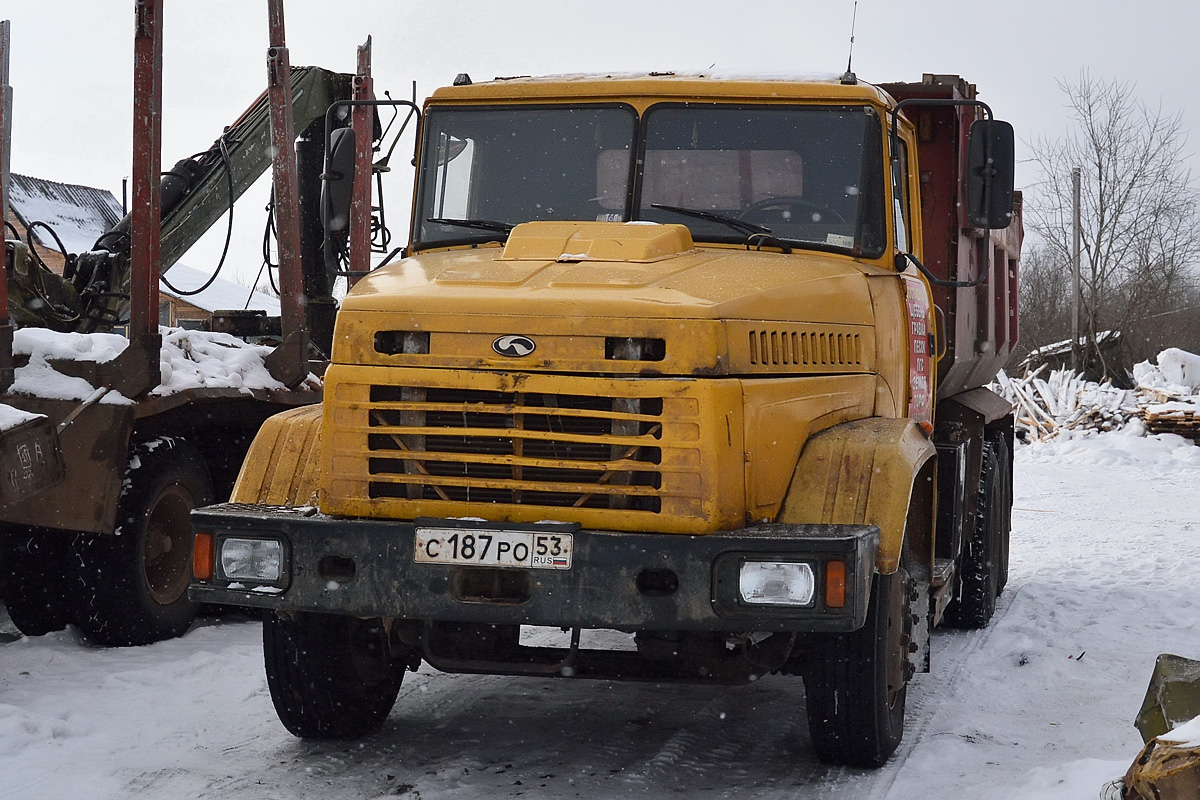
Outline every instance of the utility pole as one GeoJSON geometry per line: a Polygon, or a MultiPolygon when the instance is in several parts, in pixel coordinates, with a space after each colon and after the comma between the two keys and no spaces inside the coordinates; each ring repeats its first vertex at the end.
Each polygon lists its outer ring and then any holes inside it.
{"type": "Polygon", "coordinates": [[[1080,266],[1081,238],[1081,168],[1075,167],[1072,171],[1073,211],[1073,236],[1072,259],[1073,284],[1072,319],[1072,369],[1076,372],[1081,371],[1080,322],[1081,288],[1080,266]]]}

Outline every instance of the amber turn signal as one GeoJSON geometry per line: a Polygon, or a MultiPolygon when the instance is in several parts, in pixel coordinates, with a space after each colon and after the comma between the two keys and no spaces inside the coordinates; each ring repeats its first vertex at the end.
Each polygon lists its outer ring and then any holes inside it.
{"type": "Polygon", "coordinates": [[[210,533],[198,533],[194,535],[193,558],[193,575],[195,579],[207,581],[212,579],[214,568],[214,536],[210,533]]]}
{"type": "Polygon", "coordinates": [[[825,605],[830,608],[841,608],[845,605],[846,593],[846,567],[845,562],[836,560],[826,562],[825,579],[825,605]]]}

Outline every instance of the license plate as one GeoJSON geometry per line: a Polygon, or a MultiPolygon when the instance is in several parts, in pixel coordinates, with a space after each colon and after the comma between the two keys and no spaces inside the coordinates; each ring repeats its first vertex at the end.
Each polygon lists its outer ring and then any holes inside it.
{"type": "Polygon", "coordinates": [[[567,570],[571,568],[573,536],[569,533],[460,528],[416,527],[414,543],[414,558],[415,562],[483,566],[514,567],[567,570]]]}

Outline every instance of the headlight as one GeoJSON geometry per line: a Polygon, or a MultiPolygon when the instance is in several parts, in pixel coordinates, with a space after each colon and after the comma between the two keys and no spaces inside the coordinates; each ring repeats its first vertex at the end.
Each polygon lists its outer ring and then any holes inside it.
{"type": "Polygon", "coordinates": [[[772,562],[746,561],[741,564],[739,575],[739,591],[742,601],[748,604],[806,606],[812,602],[815,591],[814,573],[810,564],[799,562],[772,562]]]}
{"type": "Polygon", "coordinates": [[[277,582],[282,575],[283,557],[283,550],[281,542],[276,540],[233,538],[227,538],[221,541],[220,552],[220,560],[223,576],[232,581],[277,582]]]}

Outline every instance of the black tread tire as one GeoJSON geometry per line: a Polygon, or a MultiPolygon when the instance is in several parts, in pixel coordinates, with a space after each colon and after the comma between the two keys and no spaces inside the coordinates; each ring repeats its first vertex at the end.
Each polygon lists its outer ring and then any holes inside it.
{"type": "Polygon", "coordinates": [[[111,646],[137,646],[183,635],[189,627],[199,607],[187,597],[187,584],[190,579],[192,539],[189,516],[191,510],[214,502],[214,492],[208,468],[196,447],[183,439],[164,437],[133,445],[117,513],[116,534],[79,536],[76,552],[85,595],[74,620],[92,643],[111,646]]]}
{"type": "Polygon", "coordinates": [[[908,670],[907,654],[911,628],[907,574],[903,569],[889,575],[876,575],[873,580],[867,619],[863,627],[851,633],[824,636],[810,648],[812,654],[806,661],[804,675],[809,732],[818,758],[824,763],[856,767],[875,768],[882,766],[900,744],[903,736],[908,670]],[[889,666],[903,676],[899,688],[889,685],[889,666]]]}
{"type": "Polygon", "coordinates": [[[389,659],[382,621],[315,613],[298,613],[292,618],[271,614],[264,619],[263,632],[265,669],[271,696],[279,718],[287,730],[299,737],[313,739],[349,739],[361,737],[376,730],[383,724],[395,703],[404,675],[404,661],[389,659]]]}
{"type": "Polygon", "coordinates": [[[974,528],[965,542],[959,565],[955,595],[945,610],[944,621],[951,627],[962,629],[981,629],[987,626],[995,613],[997,597],[999,593],[1003,539],[1002,535],[1006,478],[1001,470],[1001,456],[994,440],[988,438],[984,445],[974,528]]]}
{"type": "Polygon", "coordinates": [[[77,580],[71,568],[70,550],[71,534],[67,532],[15,527],[5,529],[0,536],[0,561],[6,574],[4,600],[10,619],[25,636],[38,636],[64,629],[71,620],[72,598],[77,580]]]}

